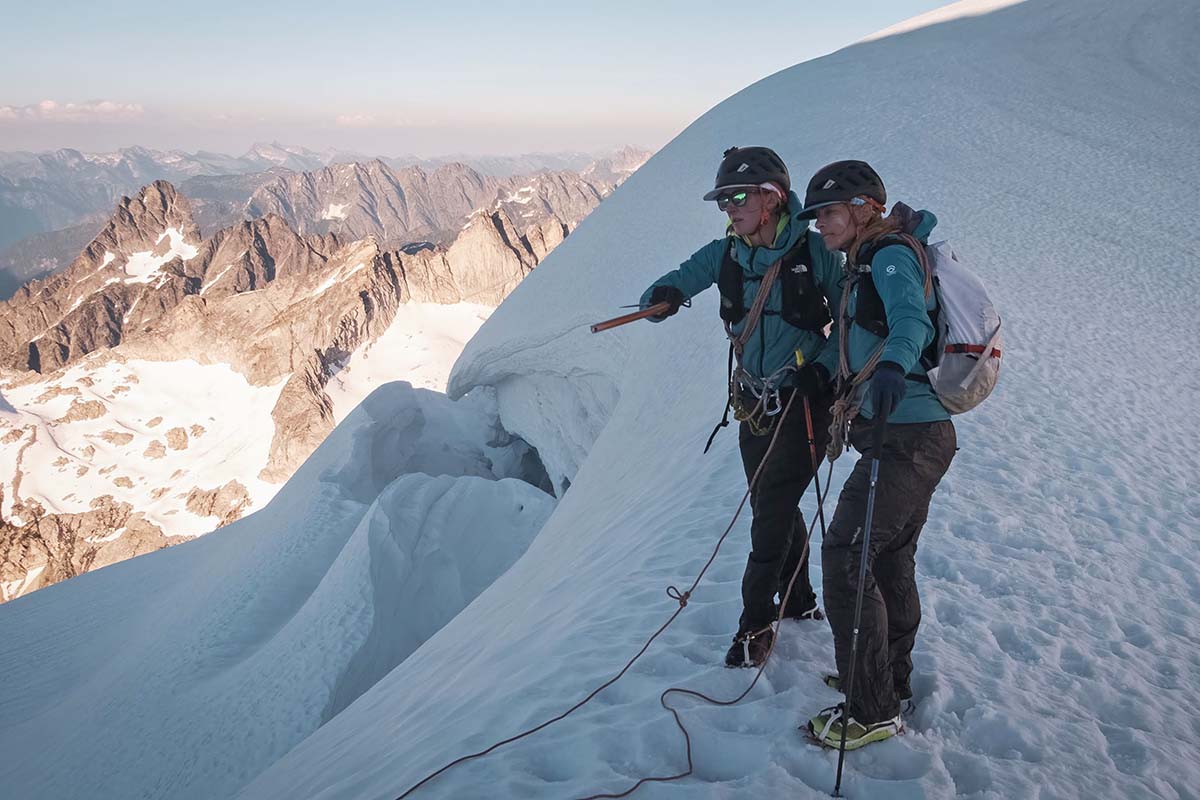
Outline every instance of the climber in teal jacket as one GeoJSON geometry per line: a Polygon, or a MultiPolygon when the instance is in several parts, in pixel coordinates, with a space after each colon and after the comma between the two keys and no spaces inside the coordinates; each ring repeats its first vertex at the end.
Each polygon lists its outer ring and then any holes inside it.
{"type": "MultiPolygon", "coordinates": [[[[787,193],[786,213],[778,215],[772,245],[754,245],[731,229],[725,238],[714,240],[702,247],[676,269],[660,277],[641,296],[642,307],[651,305],[652,296],[659,287],[675,287],[686,300],[716,284],[726,254],[731,254],[744,273],[743,299],[746,309],[753,304],[759,283],[772,264],[806,238],[813,273],[819,292],[826,298],[829,309],[836,309],[840,300],[844,258],[841,254],[828,252],[820,235],[809,230],[808,221],[797,219],[803,204],[794,192],[787,193]]],[[[807,330],[788,324],[781,315],[784,292],[782,283],[778,282],[771,289],[758,330],[746,343],[741,365],[757,378],[765,379],[783,367],[796,364],[796,351],[802,352],[804,363],[821,363],[829,376],[835,371],[837,362],[836,340],[827,340],[825,332],[807,330]]],[[[730,326],[735,334],[741,333],[746,323],[745,319],[730,326]]],[[[794,377],[788,377],[786,385],[794,385],[794,377]]]]}
{"type": "MultiPolygon", "coordinates": [[[[847,324],[848,364],[851,373],[860,372],[883,342],[879,363],[893,365],[898,373],[905,376],[905,392],[888,419],[894,424],[950,420],[950,415],[934,393],[920,361],[922,353],[934,342],[935,329],[928,313],[936,309],[936,300],[932,292],[925,294],[925,273],[912,249],[901,244],[889,244],[876,249],[870,259],[870,270],[863,279],[871,282],[869,288],[864,284],[847,298],[847,320],[836,320],[837,328],[830,340],[829,350],[836,351],[841,325],[847,324]],[[853,324],[852,320],[859,318],[859,303],[867,307],[873,298],[863,297],[868,289],[874,289],[882,306],[887,332],[875,325],[853,324]]],[[[925,210],[914,213],[908,223],[912,228],[911,235],[923,244],[927,244],[929,235],[938,222],[933,213],[925,210]]],[[[875,417],[873,392],[865,392],[859,414],[868,419],[875,417]]],[[[831,360],[822,360],[833,375],[836,356],[831,360]]]]}
{"type": "Polygon", "coordinates": [[[841,438],[849,422],[848,441],[861,455],[843,486],[822,546],[824,600],[833,634],[837,674],[825,678],[830,687],[854,690],[846,702],[819,711],[807,724],[812,735],[825,746],[850,750],[889,738],[904,729],[901,716],[913,697],[911,656],[921,619],[915,553],[937,484],[948,469],[958,446],[950,415],[931,389],[921,358],[937,339],[930,315],[937,302],[923,247],[937,221],[933,214],[897,203],[885,217],[887,195],[882,179],[867,162],[852,160],[831,163],[814,174],[807,187],[803,217],[812,217],[829,248],[846,252],[846,281],[833,335],[839,352],[834,374],[837,386],[830,456],[835,458],[843,446],[841,438]],[[869,537],[862,531],[870,518],[869,537]]]}
{"type": "Polygon", "coordinates": [[[742,582],[743,611],[725,663],[732,667],[761,665],[773,642],[773,622],[781,616],[799,620],[823,620],[808,575],[808,530],[797,506],[826,450],[833,392],[828,377],[837,366],[837,349],[827,341],[826,329],[841,299],[842,257],[827,250],[821,238],[798,216],[803,205],[792,191],[786,167],[775,152],[762,146],[726,150],[712,191],[704,196],[728,216],[727,237],[706,244],[675,270],[657,279],[641,296],[644,307],[666,302],[669,310],[656,322],[672,315],[693,296],[716,284],[721,295],[720,312],[737,364],[730,381],[730,405],[739,421],[739,443],[745,475],[749,482],[767,458],[757,481],[751,483],[751,548],[742,582]],[[755,302],[765,285],[761,306],[755,302]],[[783,607],[774,605],[778,593],[783,607]]]}

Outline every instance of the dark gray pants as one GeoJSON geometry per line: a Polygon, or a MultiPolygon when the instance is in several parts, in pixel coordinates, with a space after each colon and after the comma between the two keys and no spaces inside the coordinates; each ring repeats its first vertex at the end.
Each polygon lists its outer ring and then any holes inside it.
{"type": "MultiPolygon", "coordinates": [[[[915,552],[933,492],[952,461],[957,447],[954,425],[949,421],[888,425],[879,468],[859,634],[854,696],[850,716],[863,723],[878,722],[898,715],[901,698],[911,696],[912,651],[922,612],[915,577],[915,552]]],[[[862,454],[842,490],[822,548],[824,596],[827,616],[834,634],[836,662],[842,686],[848,686],[854,615],[873,448],[872,422],[856,418],[850,433],[851,444],[862,454]]]]}
{"type": "MultiPolygon", "coordinates": [[[[769,460],[751,494],[752,523],[751,530],[751,548],[742,582],[743,610],[739,625],[740,632],[761,629],[775,620],[777,613],[774,600],[777,591],[782,599],[792,575],[799,564],[799,572],[787,603],[788,612],[801,612],[817,604],[808,573],[808,555],[804,548],[807,531],[798,505],[814,473],[802,396],[798,395],[790,408],[769,460]]],[[[754,436],[744,421],[739,429],[739,443],[745,473],[748,482],[764,458],[771,441],[771,434],[754,436]]],[[[827,443],[832,399],[826,395],[810,400],[818,466],[823,459],[827,443]]],[[[782,399],[785,405],[789,396],[785,393],[782,399]]]]}

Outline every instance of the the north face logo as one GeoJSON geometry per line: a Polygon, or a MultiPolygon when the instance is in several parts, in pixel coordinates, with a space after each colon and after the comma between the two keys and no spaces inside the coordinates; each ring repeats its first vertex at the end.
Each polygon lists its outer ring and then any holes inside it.
{"type": "Polygon", "coordinates": [[[735,171],[738,173],[744,172],[749,169],[749,163],[744,163],[735,171]]]}
{"type": "Polygon", "coordinates": [[[828,179],[822,188],[825,190],[835,187],[837,184],[835,180],[831,179],[828,179]]]}

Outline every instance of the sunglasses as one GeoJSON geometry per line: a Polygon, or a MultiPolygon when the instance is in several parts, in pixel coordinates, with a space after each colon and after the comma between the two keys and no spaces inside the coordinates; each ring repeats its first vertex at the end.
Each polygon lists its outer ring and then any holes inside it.
{"type": "Polygon", "coordinates": [[[759,190],[744,190],[731,194],[722,194],[716,198],[716,202],[717,206],[720,211],[725,211],[729,205],[739,208],[745,205],[751,192],[756,192],[759,190]]]}

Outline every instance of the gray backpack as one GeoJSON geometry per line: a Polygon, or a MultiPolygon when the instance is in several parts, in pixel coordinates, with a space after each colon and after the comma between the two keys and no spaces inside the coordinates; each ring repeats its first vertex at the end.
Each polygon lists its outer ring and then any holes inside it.
{"type": "Polygon", "coordinates": [[[941,242],[925,246],[926,261],[933,274],[933,284],[937,299],[937,310],[930,315],[935,318],[937,339],[924,366],[932,387],[944,407],[952,414],[961,414],[974,408],[989,396],[997,383],[1000,369],[1002,344],[1001,321],[984,285],[976,273],[960,261],[948,242],[941,242]]]}

